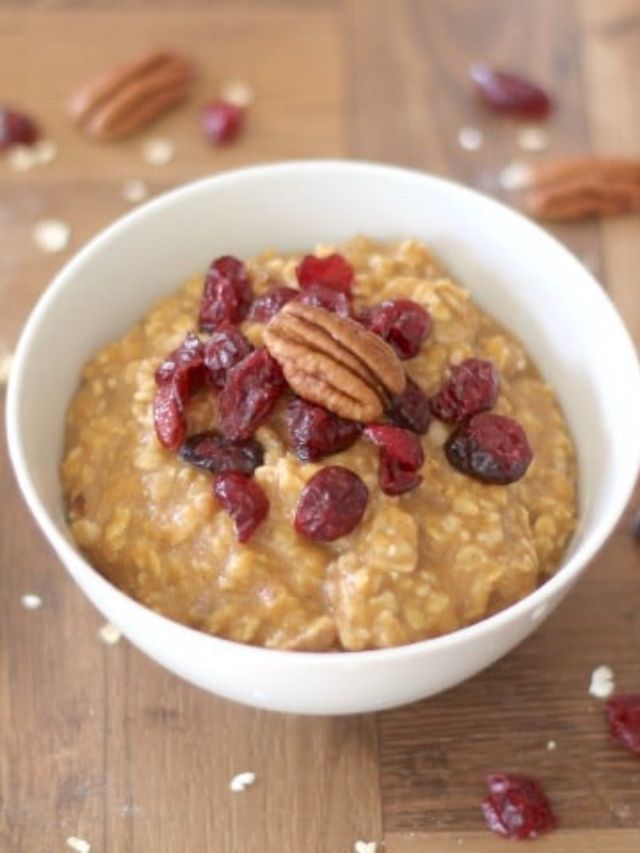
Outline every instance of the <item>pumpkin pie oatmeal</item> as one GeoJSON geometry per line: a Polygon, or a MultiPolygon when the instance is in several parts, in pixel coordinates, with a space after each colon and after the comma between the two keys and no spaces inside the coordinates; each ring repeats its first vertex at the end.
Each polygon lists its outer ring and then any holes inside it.
{"type": "Polygon", "coordinates": [[[156,306],[119,340],[103,348],[87,364],[67,416],[62,481],[72,535],[92,563],[114,584],[152,609],[195,628],[240,642],[291,650],[363,650],[399,645],[446,633],[479,620],[525,597],[558,568],[576,523],[576,475],[573,443],[551,387],[542,379],[520,343],[473,303],[468,292],[450,278],[427,248],[413,239],[386,245],[359,237],[337,250],[323,245],[307,256],[268,253],[247,262],[225,255],[156,306]]]}

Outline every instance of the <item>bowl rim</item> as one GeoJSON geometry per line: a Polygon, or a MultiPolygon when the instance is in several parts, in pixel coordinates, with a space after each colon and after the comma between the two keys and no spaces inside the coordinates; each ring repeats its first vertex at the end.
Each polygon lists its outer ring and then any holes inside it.
{"type": "Polygon", "coordinates": [[[632,492],[640,466],[640,442],[625,466],[616,499],[611,502],[596,525],[588,533],[578,556],[573,552],[545,582],[523,598],[496,613],[447,634],[395,647],[346,652],[290,651],[246,644],[197,630],[152,610],[120,590],[108,580],[64,537],[41,500],[29,471],[18,423],[19,400],[23,392],[22,371],[39,327],[46,319],[48,309],[82,265],[104,244],[116,238],[132,224],[142,220],[150,213],[173,205],[185,196],[278,173],[327,171],[333,174],[341,171],[358,172],[429,183],[459,197],[462,204],[467,198],[514,217],[551,249],[578,267],[590,294],[601,301],[601,310],[608,315],[608,322],[616,326],[620,345],[627,350],[626,356],[640,390],[640,363],[629,332],[608,294],[595,278],[564,245],[539,225],[505,204],[459,182],[416,169],[364,160],[327,158],[277,161],[228,170],[181,184],[120,217],[93,236],[56,274],[32,308],[20,336],[15,352],[6,398],[6,426],[9,454],[19,487],[33,517],[67,570],[71,564],[89,576],[95,585],[120,608],[128,609],[132,615],[156,621],[160,629],[186,633],[191,640],[211,644],[225,653],[258,655],[274,663],[281,658],[292,666],[297,659],[303,667],[323,668],[347,662],[360,664],[390,662],[476,641],[525,616],[570,587],[604,543],[622,514],[632,492]]]}

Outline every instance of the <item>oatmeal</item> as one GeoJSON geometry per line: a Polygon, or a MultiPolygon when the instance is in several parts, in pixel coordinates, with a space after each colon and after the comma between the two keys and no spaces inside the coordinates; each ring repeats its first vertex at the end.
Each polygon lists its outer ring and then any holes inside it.
{"type": "Polygon", "coordinates": [[[114,584],[152,609],[197,629],[244,643],[294,650],[359,650],[393,646],[443,634],[482,619],[527,595],[559,566],[576,522],[576,476],[573,444],[558,403],[519,342],[473,303],[467,290],[451,280],[427,248],[413,239],[387,246],[359,237],[341,248],[317,247],[318,259],[267,253],[244,265],[232,258],[217,259],[207,278],[204,301],[202,276],[188,281],[176,294],[161,301],[129,332],[90,359],[68,412],[62,480],[72,535],[92,563],[114,584]],[[325,516],[317,515],[324,495],[333,502],[325,516]]]}

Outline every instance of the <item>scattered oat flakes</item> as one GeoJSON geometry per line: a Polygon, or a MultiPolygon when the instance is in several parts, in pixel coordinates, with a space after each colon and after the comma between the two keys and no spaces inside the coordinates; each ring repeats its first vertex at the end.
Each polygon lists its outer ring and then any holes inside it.
{"type": "Polygon", "coordinates": [[[548,751],[553,751],[557,748],[557,744],[555,740],[552,739],[547,742],[546,747],[548,751]]]}
{"type": "Polygon", "coordinates": [[[66,843],[69,848],[77,853],[90,853],[91,847],[90,843],[83,839],[75,836],[71,836],[66,839],[66,843]]]}
{"type": "Polygon", "coordinates": [[[124,183],[122,187],[122,197],[128,202],[132,204],[137,204],[143,201],[148,197],[149,193],[147,185],[141,179],[134,179],[124,183]]]}
{"type": "Polygon", "coordinates": [[[229,80],[221,86],[220,96],[223,100],[233,104],[239,107],[247,107],[251,105],[255,99],[255,95],[254,91],[250,85],[244,81],[240,80],[229,80]]]}
{"type": "Polygon", "coordinates": [[[509,190],[515,190],[523,188],[527,186],[530,180],[530,171],[528,166],[524,163],[516,161],[511,161],[500,173],[499,178],[499,182],[502,188],[509,190]]]}
{"type": "Polygon", "coordinates": [[[6,385],[8,381],[13,360],[13,353],[8,351],[0,352],[0,387],[6,385]]]}
{"type": "Polygon", "coordinates": [[[99,630],[99,636],[104,643],[112,645],[118,643],[122,636],[120,630],[114,625],[110,623],[105,623],[99,630]]]}
{"type": "Polygon", "coordinates": [[[38,165],[46,165],[52,162],[56,159],[58,152],[58,146],[52,139],[44,139],[35,144],[33,149],[38,165]]]}
{"type": "Polygon", "coordinates": [[[42,599],[38,595],[34,594],[24,594],[21,598],[21,602],[24,608],[29,610],[33,610],[38,609],[42,606],[42,599]]]}
{"type": "Polygon", "coordinates": [[[353,849],[354,853],[377,853],[378,847],[377,841],[370,841],[358,840],[354,843],[354,847],[353,849]]]}
{"type": "Polygon", "coordinates": [[[172,160],[175,154],[175,143],[170,139],[159,137],[154,137],[146,141],[142,147],[142,155],[144,160],[151,165],[166,165],[172,160]]]}
{"type": "Polygon", "coordinates": [[[545,150],[549,147],[549,138],[545,129],[537,126],[525,126],[518,131],[517,138],[517,145],[523,150],[529,152],[537,152],[545,150]]]}
{"type": "Polygon", "coordinates": [[[591,675],[591,679],[589,689],[589,694],[595,698],[602,699],[609,698],[613,693],[615,689],[615,685],[614,674],[610,667],[603,665],[594,669],[591,675]]]}
{"type": "Polygon", "coordinates": [[[230,790],[234,792],[241,792],[252,785],[255,782],[256,774],[248,771],[237,774],[230,782],[230,790]]]}
{"type": "Polygon", "coordinates": [[[30,170],[38,164],[38,157],[34,147],[25,145],[18,145],[11,148],[7,155],[7,161],[11,169],[18,172],[25,172],[30,170]]]}
{"type": "Polygon", "coordinates": [[[52,219],[39,221],[34,228],[33,237],[36,244],[44,253],[57,253],[63,251],[67,248],[70,237],[70,229],[68,225],[62,221],[52,219]]]}
{"type": "Polygon", "coordinates": [[[470,126],[464,126],[458,132],[458,141],[461,148],[468,151],[477,151],[482,147],[484,139],[484,135],[481,129],[470,126]]]}

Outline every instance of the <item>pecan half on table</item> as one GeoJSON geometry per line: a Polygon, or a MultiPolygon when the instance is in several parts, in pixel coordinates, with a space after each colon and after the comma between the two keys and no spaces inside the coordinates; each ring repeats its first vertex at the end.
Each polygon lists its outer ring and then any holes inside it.
{"type": "Polygon", "coordinates": [[[291,388],[302,398],[322,406],[344,418],[364,422],[375,421],[381,417],[390,395],[400,394],[405,389],[406,377],[402,364],[391,347],[379,337],[353,320],[339,316],[322,308],[294,301],[287,304],[265,328],[264,339],[268,350],[280,365],[291,388]]]}
{"type": "Polygon", "coordinates": [[[187,97],[191,90],[194,77],[193,64],[186,58],[169,51],[153,50],[111,69],[93,79],[76,91],[68,101],[68,112],[77,124],[90,136],[99,140],[109,140],[123,138],[150,124],[187,97]]]}
{"type": "Polygon", "coordinates": [[[578,156],[562,158],[528,165],[523,188],[523,205],[526,211],[537,218],[561,221],[578,220],[593,217],[616,215],[640,211],[640,159],[610,158],[590,156],[578,156]]]}

